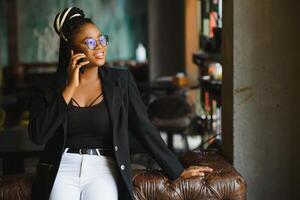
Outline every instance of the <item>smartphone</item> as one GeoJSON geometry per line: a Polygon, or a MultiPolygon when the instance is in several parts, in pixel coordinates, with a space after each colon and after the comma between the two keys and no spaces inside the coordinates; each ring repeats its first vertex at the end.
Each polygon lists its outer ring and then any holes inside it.
{"type": "MultiPolygon", "coordinates": [[[[84,73],[85,70],[83,65],[80,69],[79,68],[80,73],[84,73]]],[[[78,65],[80,62],[84,62],[85,60],[86,59],[82,58],[78,60],[77,63],[78,65]]],[[[79,53],[80,53],[82,52],[78,52],[75,48],[74,50],[73,48],[74,54],[79,53]]]]}
{"type": "MultiPolygon", "coordinates": [[[[84,73],[85,68],[83,67],[85,66],[83,66],[79,69],[80,73],[84,73]]],[[[82,58],[78,60],[77,63],[77,64],[81,62],[84,62],[84,58],[82,58]]]]}

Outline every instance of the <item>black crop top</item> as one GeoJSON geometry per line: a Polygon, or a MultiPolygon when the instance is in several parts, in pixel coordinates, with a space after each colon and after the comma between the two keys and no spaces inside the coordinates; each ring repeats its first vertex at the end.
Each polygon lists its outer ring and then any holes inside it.
{"type": "MultiPolygon", "coordinates": [[[[75,106],[71,103],[71,107],[68,111],[67,115],[67,132],[66,147],[79,148],[102,148],[109,149],[113,148],[112,127],[104,99],[100,103],[90,106],[83,107],[75,106]]],[[[77,103],[73,98],[72,100],[77,103]]]]}

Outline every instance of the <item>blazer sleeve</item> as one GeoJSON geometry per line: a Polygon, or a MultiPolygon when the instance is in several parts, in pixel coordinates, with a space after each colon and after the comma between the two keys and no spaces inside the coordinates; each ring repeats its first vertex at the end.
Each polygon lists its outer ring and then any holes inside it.
{"type": "Polygon", "coordinates": [[[57,93],[54,89],[48,88],[44,90],[38,90],[31,100],[30,105],[28,132],[30,138],[34,143],[39,145],[44,144],[55,134],[56,130],[64,120],[64,115],[67,109],[67,104],[64,99],[62,95],[57,93]]]}
{"type": "Polygon", "coordinates": [[[129,105],[129,109],[128,113],[129,117],[129,127],[130,131],[134,134],[139,141],[157,162],[169,178],[173,180],[179,177],[182,172],[184,168],[180,162],[177,157],[172,151],[168,149],[165,143],[162,139],[159,132],[152,124],[149,119],[146,107],[141,99],[139,91],[137,87],[134,79],[130,71],[128,71],[128,85],[129,105]]]}

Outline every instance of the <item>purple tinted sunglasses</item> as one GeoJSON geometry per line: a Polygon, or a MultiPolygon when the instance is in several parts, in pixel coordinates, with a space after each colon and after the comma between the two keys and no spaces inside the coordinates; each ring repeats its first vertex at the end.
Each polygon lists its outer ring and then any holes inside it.
{"type": "Polygon", "coordinates": [[[94,50],[96,49],[97,44],[97,40],[98,40],[100,45],[104,47],[107,47],[109,39],[108,35],[100,35],[98,39],[90,38],[88,38],[84,40],[84,44],[86,44],[89,49],[94,50]]]}

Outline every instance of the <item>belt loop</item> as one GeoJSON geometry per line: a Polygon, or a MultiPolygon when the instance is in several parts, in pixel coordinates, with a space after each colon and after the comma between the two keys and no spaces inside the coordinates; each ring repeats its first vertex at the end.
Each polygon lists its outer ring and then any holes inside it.
{"type": "Polygon", "coordinates": [[[69,148],[65,148],[64,153],[68,153],[66,152],[70,149],[69,148]]]}
{"type": "Polygon", "coordinates": [[[96,150],[98,154],[99,157],[101,155],[98,148],[96,148],[96,150]]]}

